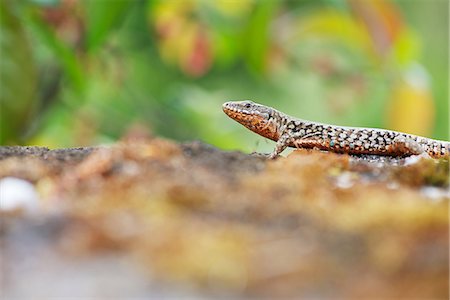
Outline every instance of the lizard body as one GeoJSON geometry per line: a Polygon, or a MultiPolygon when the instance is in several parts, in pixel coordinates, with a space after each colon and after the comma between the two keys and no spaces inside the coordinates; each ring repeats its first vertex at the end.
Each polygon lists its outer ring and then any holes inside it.
{"type": "Polygon", "coordinates": [[[434,158],[449,157],[450,149],[450,142],[431,139],[395,131],[372,128],[338,126],[313,122],[292,117],[270,107],[248,101],[231,101],[223,104],[223,111],[230,117],[254,132],[262,136],[277,142],[276,147],[269,157],[274,158],[287,147],[306,148],[316,148],[337,153],[362,154],[393,156],[428,155],[434,158]]]}

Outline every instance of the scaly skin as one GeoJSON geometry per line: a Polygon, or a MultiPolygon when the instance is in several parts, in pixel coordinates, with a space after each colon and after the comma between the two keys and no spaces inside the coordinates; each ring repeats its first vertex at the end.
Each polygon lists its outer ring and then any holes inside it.
{"type": "Polygon", "coordinates": [[[223,111],[230,117],[254,132],[262,136],[277,142],[276,147],[269,157],[275,159],[286,147],[307,148],[315,148],[338,153],[382,155],[387,156],[402,156],[419,155],[430,156],[434,158],[449,158],[450,148],[450,142],[431,139],[399,132],[380,129],[337,126],[325,124],[294,118],[269,107],[249,101],[231,101],[223,104],[223,111]]]}

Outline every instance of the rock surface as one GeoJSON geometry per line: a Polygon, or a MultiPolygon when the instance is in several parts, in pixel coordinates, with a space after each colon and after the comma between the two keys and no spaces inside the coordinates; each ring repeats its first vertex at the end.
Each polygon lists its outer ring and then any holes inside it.
{"type": "Polygon", "coordinates": [[[38,196],[38,212],[30,216],[20,209],[0,212],[3,221],[0,233],[2,252],[3,292],[7,298],[33,298],[70,296],[98,298],[113,297],[220,297],[383,298],[421,298],[448,299],[449,275],[448,161],[404,158],[354,157],[311,150],[296,150],[287,157],[269,161],[262,156],[223,151],[200,142],[180,144],[160,139],[122,141],[114,146],[52,150],[36,147],[0,147],[0,178],[12,177],[32,182],[38,196]]]}

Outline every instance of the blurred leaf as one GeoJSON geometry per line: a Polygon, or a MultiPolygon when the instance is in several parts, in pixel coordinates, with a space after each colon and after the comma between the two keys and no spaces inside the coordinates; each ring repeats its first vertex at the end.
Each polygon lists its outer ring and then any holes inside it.
{"type": "Polygon", "coordinates": [[[373,54],[372,46],[369,34],[360,24],[347,13],[332,9],[323,9],[307,15],[303,18],[299,19],[297,35],[300,39],[309,38],[315,39],[322,38],[328,38],[333,41],[336,40],[346,44],[349,47],[367,51],[368,54],[373,54]]]}
{"type": "Polygon", "coordinates": [[[280,3],[279,1],[274,1],[266,0],[257,2],[254,12],[250,15],[250,19],[246,29],[246,31],[243,42],[243,50],[248,66],[255,71],[260,72],[264,72],[265,70],[270,43],[270,36],[269,27],[274,15],[275,14],[280,3]]]}
{"type": "Polygon", "coordinates": [[[62,66],[72,86],[77,93],[81,93],[84,89],[85,84],[83,74],[82,66],[80,65],[73,49],[71,48],[58,38],[52,29],[39,17],[31,13],[30,18],[34,30],[33,33],[37,35],[39,39],[53,54],[62,66]]]}
{"type": "Polygon", "coordinates": [[[87,46],[88,50],[93,51],[102,44],[107,37],[121,22],[128,10],[128,8],[133,1],[124,0],[106,1],[86,1],[84,2],[87,15],[87,46]]]}
{"type": "Polygon", "coordinates": [[[395,130],[423,136],[430,136],[434,124],[435,114],[435,109],[433,99],[429,87],[429,80],[428,75],[424,69],[419,65],[415,64],[410,67],[403,76],[403,79],[397,83],[394,87],[390,101],[388,105],[389,127],[395,130]]]}
{"type": "Polygon", "coordinates": [[[369,33],[372,42],[372,46],[378,56],[384,57],[390,52],[396,39],[405,26],[401,15],[396,6],[391,3],[392,2],[381,0],[368,0],[364,1],[354,0],[349,1],[356,19],[360,21],[361,26],[365,31],[369,33]]]}
{"type": "Polygon", "coordinates": [[[197,15],[196,6],[194,1],[158,1],[149,6],[149,12],[159,39],[158,47],[162,58],[166,63],[177,65],[186,74],[190,76],[195,77],[202,75],[208,70],[211,64],[211,45],[208,31],[204,25],[200,22],[197,15]]]}
{"type": "Polygon", "coordinates": [[[32,58],[33,56],[24,31],[18,18],[15,14],[15,8],[12,1],[0,1],[0,51],[1,55],[0,66],[1,73],[0,84],[0,111],[1,115],[0,122],[0,144],[11,143],[18,143],[21,136],[32,120],[32,116],[37,106],[36,95],[36,84],[37,80],[35,66],[32,58]]]}
{"type": "Polygon", "coordinates": [[[398,36],[394,43],[394,55],[396,60],[399,64],[404,66],[410,63],[415,60],[419,57],[420,47],[420,43],[415,34],[410,30],[404,29],[398,36]]]}
{"type": "Polygon", "coordinates": [[[340,9],[344,11],[348,11],[349,9],[348,1],[342,0],[321,0],[325,3],[338,9],[340,9]]]}
{"type": "Polygon", "coordinates": [[[30,0],[30,2],[31,2],[38,5],[47,6],[55,6],[59,4],[60,2],[60,0],[30,0]]]}
{"type": "Polygon", "coordinates": [[[208,0],[204,2],[207,5],[211,5],[223,15],[232,17],[236,17],[244,15],[248,15],[249,11],[253,7],[255,0],[244,0],[236,1],[224,0],[208,1],[208,0]]]}

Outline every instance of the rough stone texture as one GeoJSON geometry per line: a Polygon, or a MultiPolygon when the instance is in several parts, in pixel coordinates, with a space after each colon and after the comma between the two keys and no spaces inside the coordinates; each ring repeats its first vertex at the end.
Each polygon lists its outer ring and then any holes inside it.
{"type": "Polygon", "coordinates": [[[322,298],[448,298],[448,200],[448,160],[398,159],[373,156],[355,157],[311,150],[297,150],[287,157],[269,161],[264,156],[224,151],[200,142],[179,144],[161,139],[142,140],[124,141],[108,147],[51,150],[37,147],[0,147],[0,178],[11,177],[21,178],[33,183],[39,196],[39,210],[31,214],[25,210],[1,212],[0,242],[2,254],[2,290],[6,298],[88,297],[92,298],[125,297],[179,298],[185,296],[200,298],[223,297],[228,298],[279,297],[322,298]]]}

